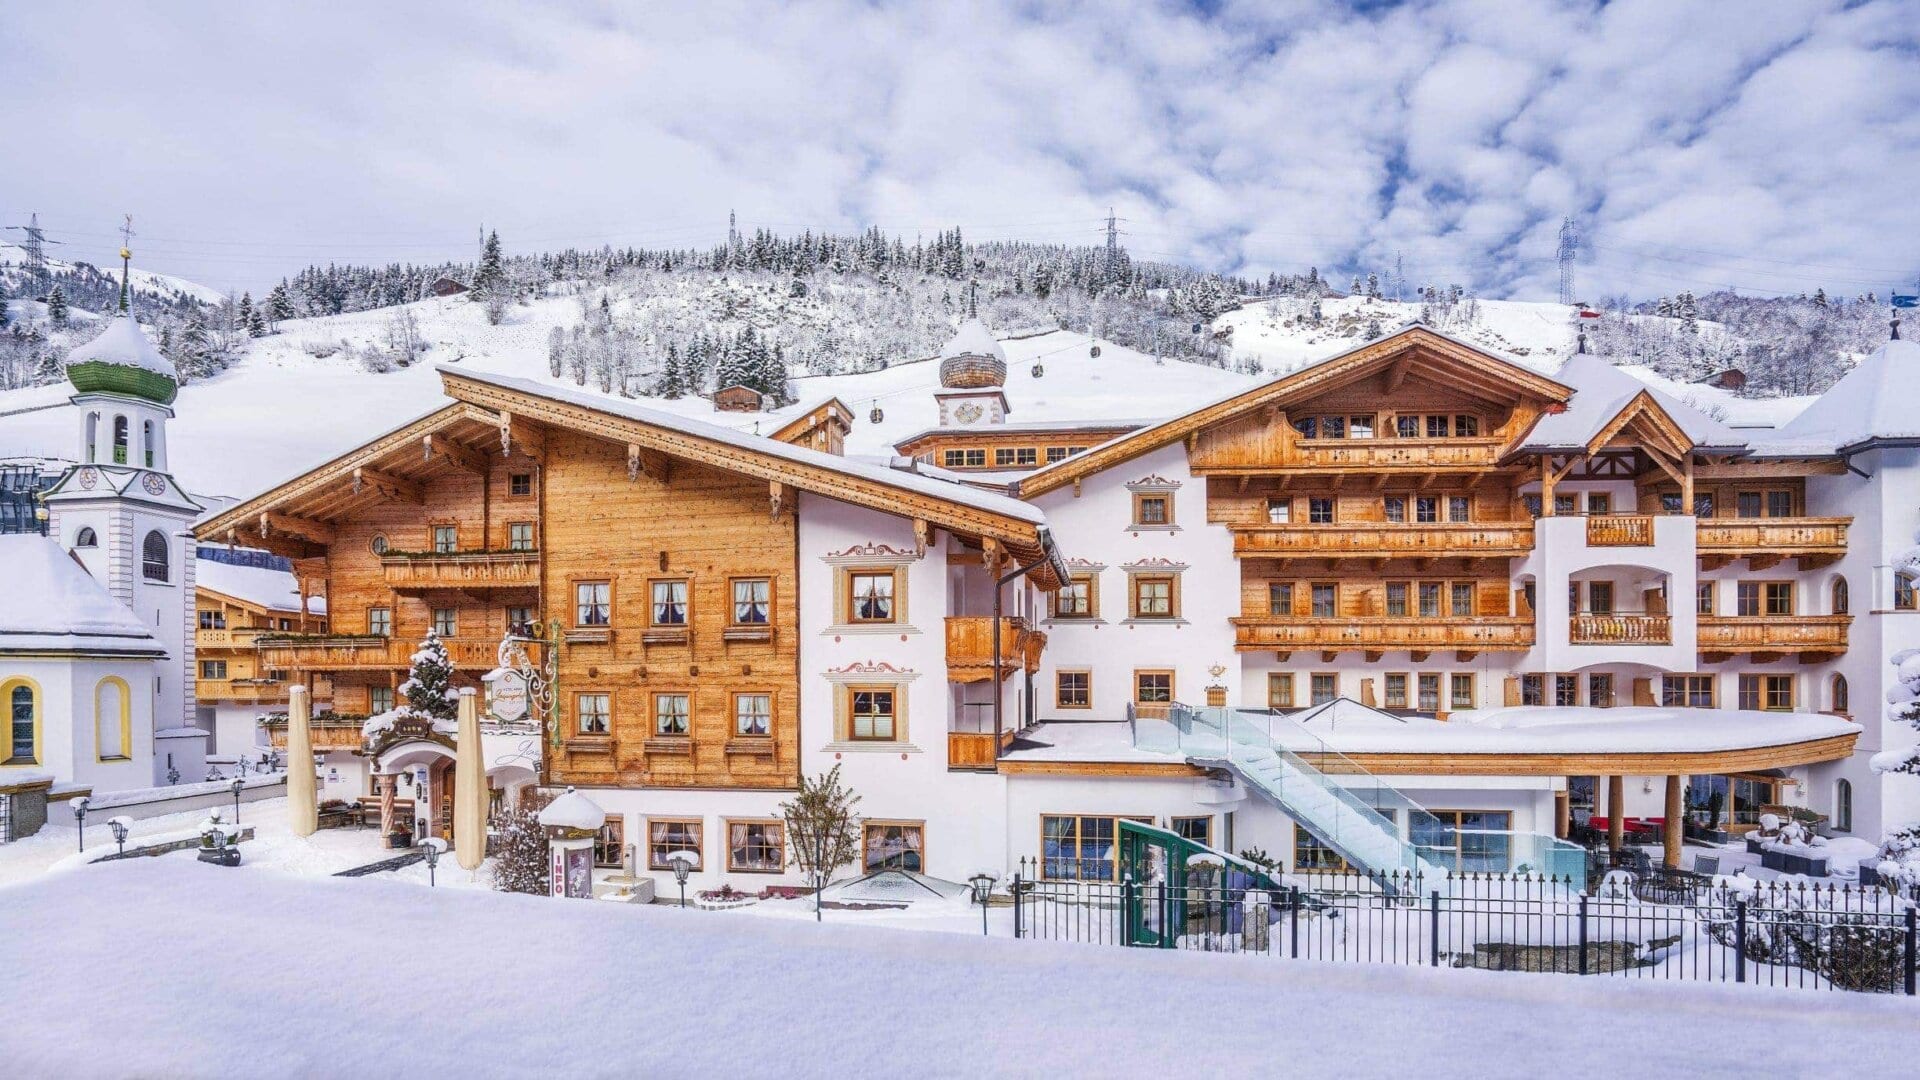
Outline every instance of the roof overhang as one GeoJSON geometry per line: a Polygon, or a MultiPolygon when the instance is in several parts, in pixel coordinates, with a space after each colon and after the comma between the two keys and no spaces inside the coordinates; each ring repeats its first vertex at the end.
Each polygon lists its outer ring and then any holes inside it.
{"type": "Polygon", "coordinates": [[[1389,364],[1411,361],[1416,354],[1476,375],[1478,382],[1469,392],[1490,393],[1487,387],[1498,387],[1501,393],[1563,403],[1571,398],[1573,389],[1551,378],[1417,323],[1387,336],[1310,365],[1261,386],[1225,398],[1175,418],[1147,426],[1058,463],[1041,468],[1017,483],[1019,497],[1033,498],[1255,410],[1331,390],[1389,364]]]}

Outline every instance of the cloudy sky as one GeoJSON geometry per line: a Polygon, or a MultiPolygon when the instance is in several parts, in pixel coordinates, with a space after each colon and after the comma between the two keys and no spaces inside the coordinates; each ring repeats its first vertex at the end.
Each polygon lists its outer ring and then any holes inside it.
{"type": "Polygon", "coordinates": [[[333,3],[321,5],[11,5],[0,25],[0,220],[16,225],[33,211],[74,257],[110,259],[121,213],[134,213],[140,263],[223,287],[258,289],[307,263],[470,257],[479,224],[497,228],[511,250],[610,244],[706,245],[724,236],[726,213],[778,230],[880,228],[909,237],[960,224],[969,237],[1096,243],[1107,207],[1117,208],[1132,253],[1238,272],[1383,269],[1403,252],[1410,281],[1464,282],[1488,296],[1552,297],[1556,229],[1570,213],[1586,236],[1577,276],[1582,294],[1647,297],[1684,290],[1883,292],[1920,274],[1920,0],[1367,3],[1103,3],[566,5],[333,3]]]}

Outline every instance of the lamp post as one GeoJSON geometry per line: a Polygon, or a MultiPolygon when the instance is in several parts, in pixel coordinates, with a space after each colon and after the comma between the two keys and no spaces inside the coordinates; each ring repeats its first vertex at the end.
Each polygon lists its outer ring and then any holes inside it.
{"type": "Polygon", "coordinates": [[[230,788],[234,798],[235,814],[235,825],[240,824],[240,796],[246,785],[243,778],[237,776],[231,781],[230,788]]]}
{"type": "Polygon", "coordinates": [[[423,843],[422,848],[425,861],[429,870],[430,888],[437,885],[435,874],[438,859],[446,847],[446,841],[438,837],[429,837],[423,843]]]}
{"type": "Polygon", "coordinates": [[[81,796],[73,800],[72,805],[73,812],[76,819],[78,839],[78,850],[84,853],[84,821],[90,805],[90,799],[86,796],[81,796]]]}
{"type": "Polygon", "coordinates": [[[124,844],[129,832],[128,818],[123,817],[115,817],[108,821],[117,846],[119,855],[124,857],[124,844]]]}
{"type": "Polygon", "coordinates": [[[982,872],[974,875],[969,879],[973,900],[981,906],[983,936],[989,936],[988,917],[988,904],[996,878],[993,874],[982,872]]]}
{"type": "Polygon", "coordinates": [[[672,871],[679,888],[681,908],[686,907],[686,885],[697,857],[691,852],[682,850],[669,853],[667,859],[672,865],[672,871]]]}

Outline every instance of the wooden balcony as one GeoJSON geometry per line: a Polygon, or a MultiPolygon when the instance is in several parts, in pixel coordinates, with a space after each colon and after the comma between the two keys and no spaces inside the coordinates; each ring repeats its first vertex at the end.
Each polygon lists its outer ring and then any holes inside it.
{"type": "MultiPolygon", "coordinates": [[[[953,731],[948,733],[948,769],[953,770],[992,770],[997,759],[994,749],[994,735],[990,732],[973,732],[953,731]]],[[[1002,745],[1012,742],[1013,734],[1010,730],[1003,735],[1002,745]]]]}
{"type": "MultiPolygon", "coordinates": [[[[993,675],[993,619],[989,617],[947,617],[946,622],[946,650],[949,681],[962,683],[988,680],[993,675]]],[[[1000,620],[1002,669],[999,676],[1003,679],[1018,667],[1030,674],[1037,672],[1046,641],[1045,633],[1030,629],[1023,618],[1004,617],[1000,620]]]]}
{"type": "Polygon", "coordinates": [[[219,701],[246,704],[285,704],[288,698],[288,683],[271,680],[249,679],[214,679],[198,678],[195,682],[195,698],[203,702],[219,701]]]}
{"type": "Polygon", "coordinates": [[[509,552],[465,552],[438,554],[389,554],[381,559],[384,580],[387,586],[397,592],[410,593],[434,590],[474,591],[496,589],[529,589],[538,587],[541,563],[538,551],[513,551],[509,552]]]}
{"type": "Polygon", "coordinates": [[[1652,546],[1654,542],[1654,523],[1652,515],[1632,514],[1591,515],[1587,519],[1586,536],[1587,546],[1602,547],[1652,546]]]}
{"type": "Polygon", "coordinates": [[[1786,558],[1800,559],[1804,570],[1826,565],[1846,554],[1850,518],[1772,518],[1698,519],[1696,530],[1696,548],[1704,568],[1715,569],[1744,557],[1755,570],[1767,568],[1786,558]]]}
{"type": "Polygon", "coordinates": [[[1843,652],[1847,649],[1850,615],[1788,616],[1700,616],[1697,620],[1697,650],[1702,654],[1719,654],[1725,656],[1744,653],[1754,654],[1756,660],[1775,659],[1787,653],[1828,654],[1843,652]]]}
{"type": "MultiPolygon", "coordinates": [[[[264,638],[256,644],[257,662],[271,670],[311,672],[322,671],[406,669],[418,642],[364,635],[280,637],[264,638]]],[[[487,671],[497,666],[499,642],[490,638],[442,638],[456,669],[487,671]]]]}
{"type": "MultiPolygon", "coordinates": [[[[316,751],[360,749],[365,743],[363,732],[364,718],[356,715],[338,715],[327,713],[312,717],[309,730],[312,746],[316,751]]],[[[277,719],[266,724],[271,745],[284,750],[287,745],[287,720],[277,719]]]]}
{"type": "Polygon", "coordinates": [[[1270,425],[1255,433],[1230,430],[1200,432],[1190,457],[1190,468],[1196,473],[1220,474],[1292,472],[1309,470],[1458,472],[1496,467],[1504,440],[1498,437],[1454,438],[1434,441],[1392,438],[1304,439],[1282,425],[1270,425]]]}
{"type": "Polygon", "coordinates": [[[254,627],[222,629],[195,629],[195,644],[197,650],[246,649],[252,647],[260,637],[286,632],[254,627]]]}
{"type": "Polygon", "coordinates": [[[1667,645],[1672,643],[1672,619],[1670,615],[1636,614],[1578,614],[1570,618],[1569,642],[1578,645],[1667,645]]]}
{"type": "Polygon", "coordinates": [[[1535,633],[1532,617],[1494,616],[1435,618],[1368,616],[1345,618],[1302,618],[1255,616],[1234,618],[1237,651],[1350,650],[1384,651],[1391,650],[1423,651],[1449,649],[1471,652],[1494,650],[1525,650],[1533,645],[1535,633]]]}
{"type": "Polygon", "coordinates": [[[1403,556],[1428,558],[1449,557],[1523,557],[1533,550],[1534,525],[1531,521],[1515,522],[1431,523],[1268,524],[1232,526],[1235,556],[1246,557],[1377,558],[1403,556]]]}

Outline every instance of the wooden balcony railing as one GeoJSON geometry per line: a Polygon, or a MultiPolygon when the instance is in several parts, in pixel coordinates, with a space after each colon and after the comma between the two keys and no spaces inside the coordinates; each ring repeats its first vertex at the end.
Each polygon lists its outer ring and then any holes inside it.
{"type": "Polygon", "coordinates": [[[1725,556],[1737,558],[1761,555],[1792,557],[1845,555],[1851,518],[1774,518],[1698,519],[1696,530],[1696,547],[1700,556],[1725,556]]]}
{"type": "Polygon", "coordinates": [[[1426,441],[1394,438],[1306,439],[1276,425],[1258,434],[1232,430],[1202,431],[1190,456],[1190,467],[1196,472],[1226,473],[1319,468],[1355,470],[1401,470],[1481,468],[1495,466],[1505,440],[1491,436],[1426,441]]]}
{"type": "MultiPolygon", "coordinates": [[[[266,637],[256,643],[257,661],[268,669],[292,671],[318,671],[407,668],[418,643],[376,636],[266,637]]],[[[499,642],[492,638],[442,638],[456,669],[490,670],[497,666],[499,642]]]]}
{"type": "Polygon", "coordinates": [[[1636,514],[1594,515],[1587,518],[1587,544],[1594,547],[1617,546],[1651,546],[1654,542],[1654,524],[1652,516],[1636,514]]]}
{"type": "MultiPolygon", "coordinates": [[[[989,617],[947,617],[946,622],[946,648],[949,679],[956,682],[974,682],[991,679],[993,664],[993,619],[989,617]]],[[[1018,666],[1030,674],[1037,672],[1046,641],[1046,634],[1029,628],[1024,618],[1002,617],[1001,621],[1001,678],[1005,678],[1018,666]]]]}
{"type": "Polygon", "coordinates": [[[1525,650],[1533,645],[1535,632],[1531,617],[1495,616],[1432,618],[1369,616],[1346,618],[1297,618],[1266,616],[1233,617],[1237,651],[1289,651],[1297,649],[1436,650],[1525,650]]]}
{"type": "Polygon", "coordinates": [[[1703,653],[1800,652],[1843,652],[1848,646],[1849,615],[1790,616],[1700,616],[1697,620],[1697,650],[1703,653]]]}
{"type": "Polygon", "coordinates": [[[255,627],[219,629],[195,629],[195,643],[197,649],[218,649],[251,648],[260,637],[287,632],[255,627]]]}
{"type": "Polygon", "coordinates": [[[385,583],[390,588],[401,592],[440,589],[464,590],[538,587],[541,555],[535,551],[387,555],[381,561],[385,583]]]}
{"type": "Polygon", "coordinates": [[[1578,614],[1570,618],[1570,641],[1574,644],[1666,645],[1672,642],[1671,616],[1646,614],[1578,614]]]}
{"type": "Polygon", "coordinates": [[[990,732],[981,733],[971,732],[948,732],[949,769],[980,769],[993,767],[996,758],[994,751],[994,735],[990,732]]]}
{"type": "Polygon", "coordinates": [[[1534,528],[1532,521],[1516,522],[1442,523],[1265,524],[1232,526],[1236,556],[1279,557],[1381,557],[1401,555],[1424,557],[1474,556],[1526,556],[1533,548],[1534,528]]]}
{"type": "Polygon", "coordinates": [[[195,682],[195,697],[201,701],[225,701],[249,704],[285,703],[288,696],[288,683],[271,680],[243,679],[217,679],[197,678],[195,682]]]}

